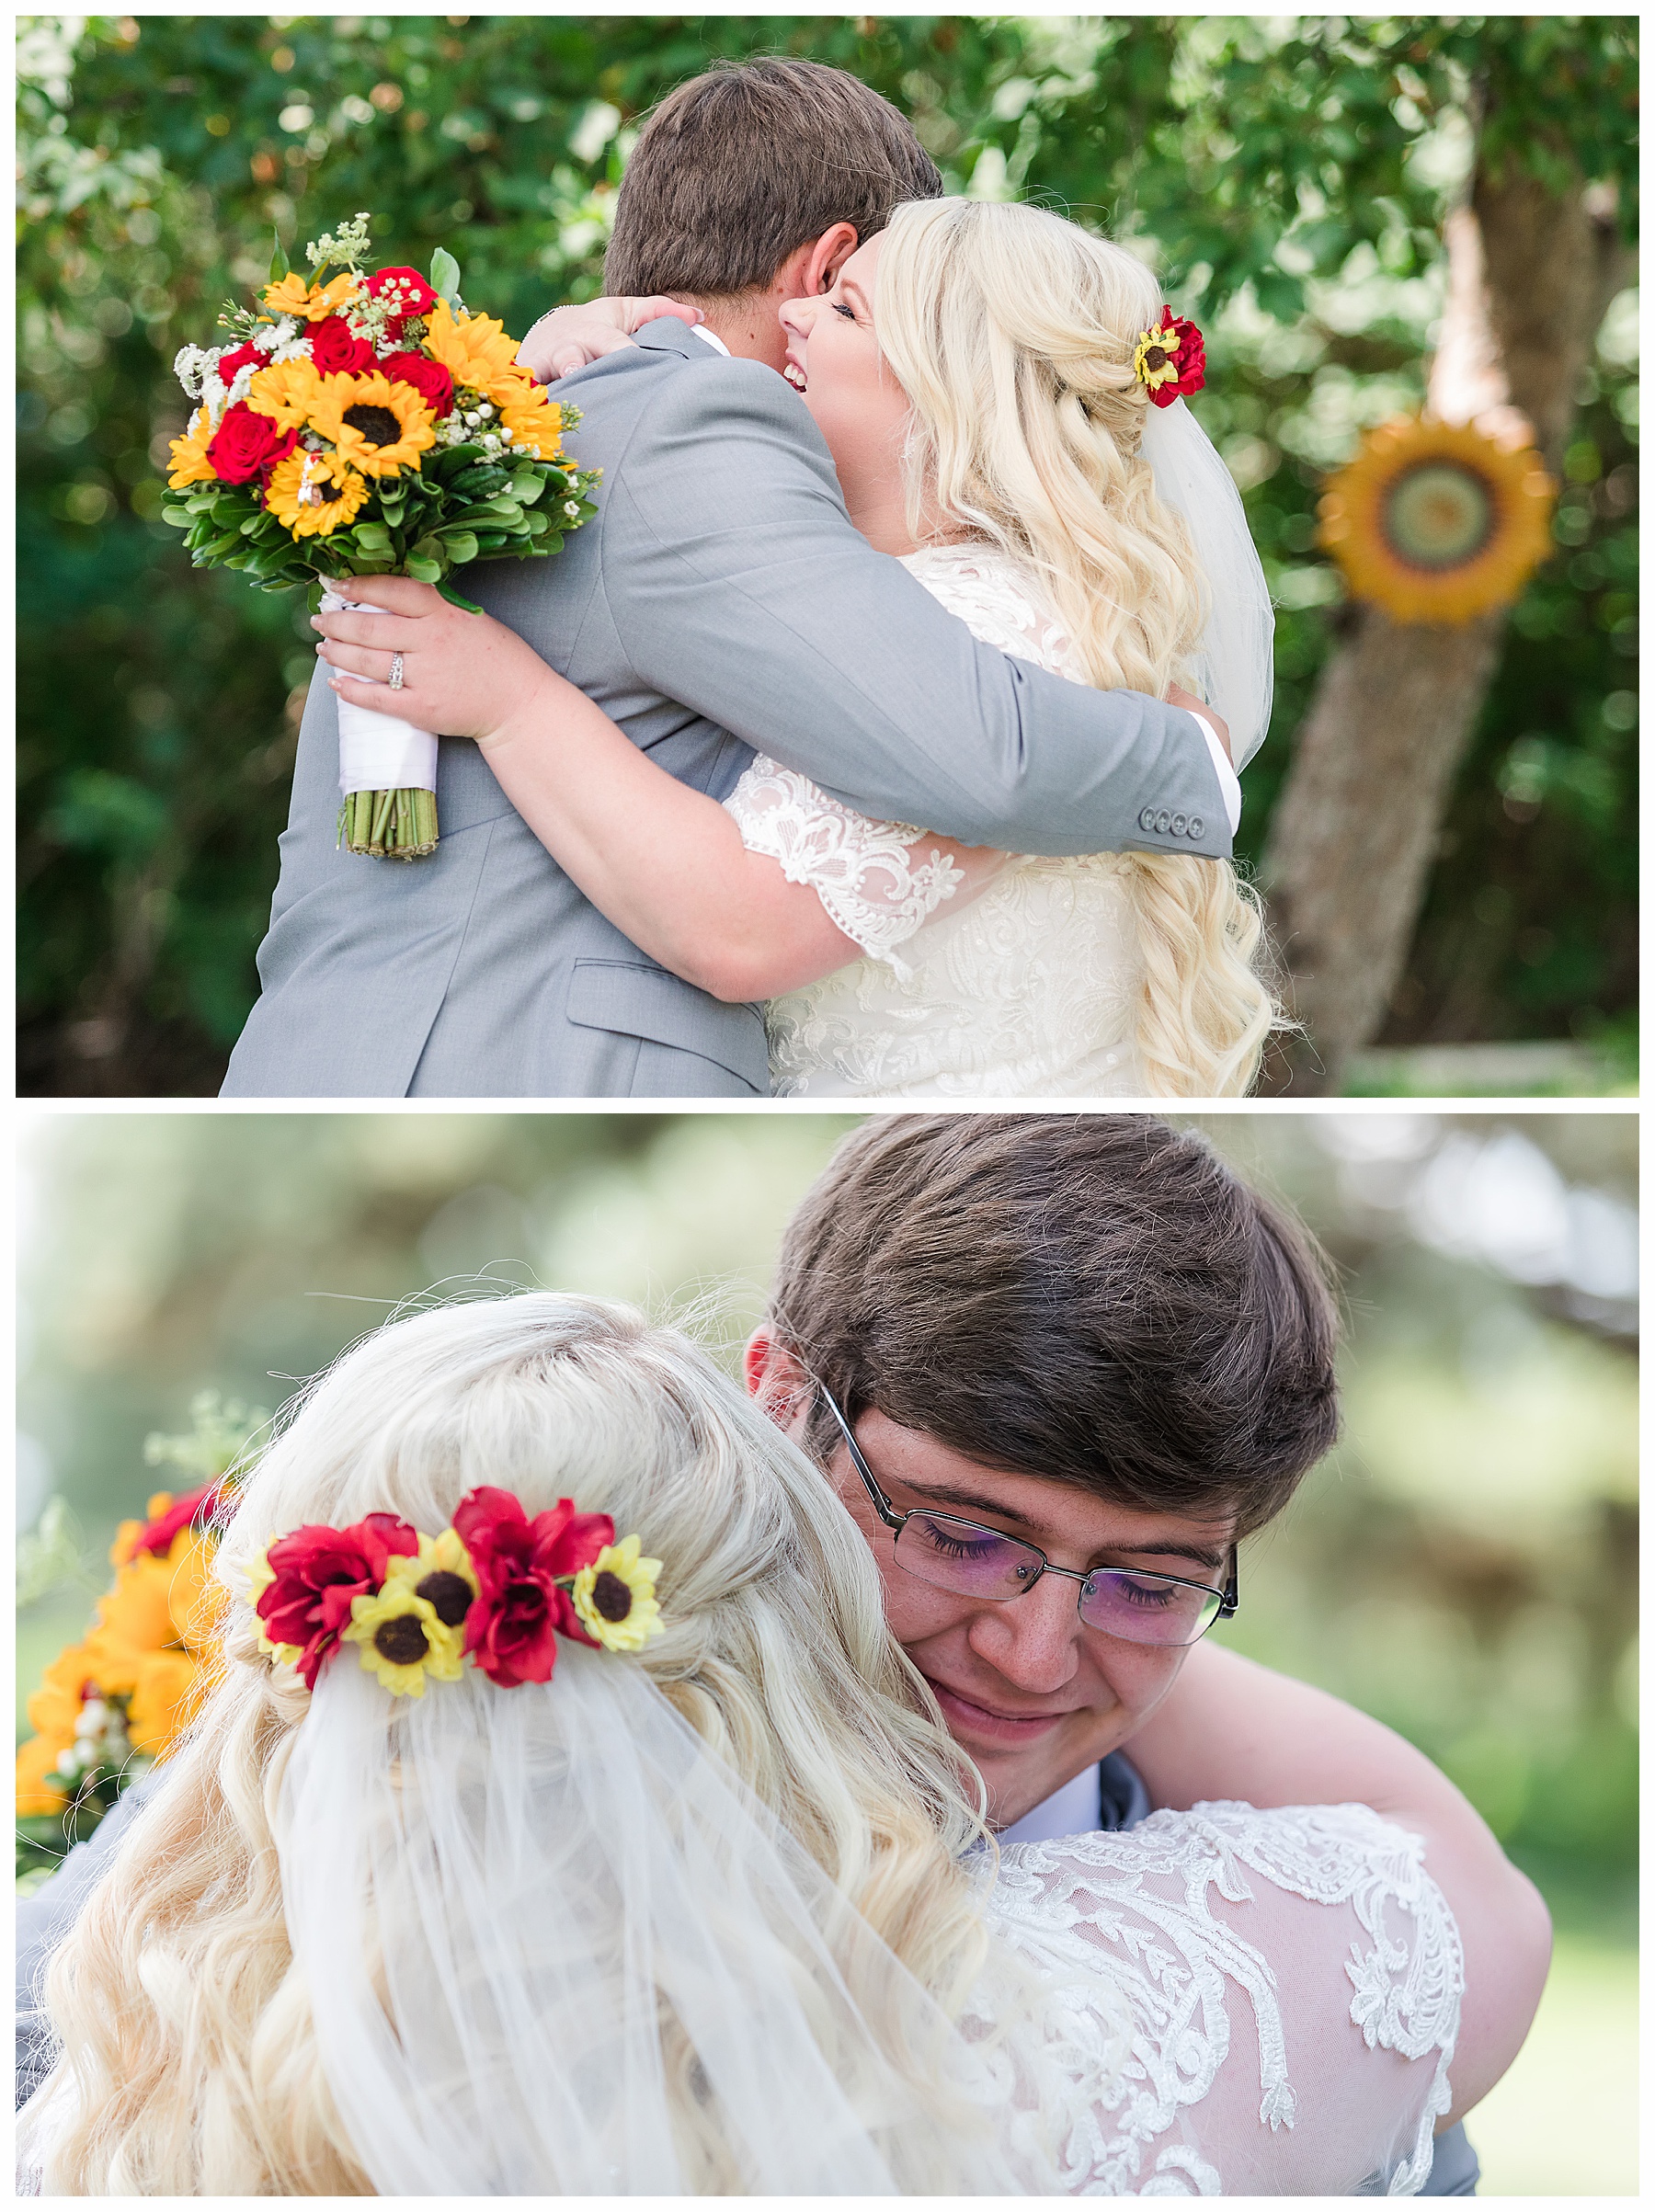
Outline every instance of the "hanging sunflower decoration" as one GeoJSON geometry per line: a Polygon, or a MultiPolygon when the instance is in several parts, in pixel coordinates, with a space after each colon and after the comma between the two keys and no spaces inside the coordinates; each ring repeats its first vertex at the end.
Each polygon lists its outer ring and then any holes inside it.
{"type": "Polygon", "coordinates": [[[1320,503],[1319,542],[1339,560],[1354,598],[1377,604],[1400,623],[1459,625],[1491,609],[1511,603],[1551,549],[1550,517],[1557,487],[1531,446],[1511,451],[1470,426],[1400,418],[1368,432],[1356,457],[1330,479],[1320,503]]]}

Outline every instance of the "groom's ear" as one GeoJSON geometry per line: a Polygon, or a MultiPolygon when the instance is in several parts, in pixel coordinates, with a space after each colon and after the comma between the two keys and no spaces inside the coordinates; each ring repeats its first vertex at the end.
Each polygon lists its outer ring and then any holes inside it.
{"type": "Polygon", "coordinates": [[[797,297],[814,297],[831,291],[844,264],[857,249],[860,243],[858,232],[850,222],[839,222],[821,234],[806,251],[797,297]]]}
{"type": "Polygon", "coordinates": [[[744,1380],[747,1391],[776,1425],[790,1432],[805,1408],[810,1387],[808,1376],[793,1353],[780,1342],[768,1323],[761,1324],[749,1340],[744,1351],[744,1380]]]}

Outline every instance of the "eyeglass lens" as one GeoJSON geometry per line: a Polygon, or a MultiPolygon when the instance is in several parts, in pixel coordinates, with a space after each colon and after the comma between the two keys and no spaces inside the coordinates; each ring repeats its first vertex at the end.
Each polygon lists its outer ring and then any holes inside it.
{"type": "MultiPolygon", "coordinates": [[[[1041,1555],[1022,1542],[946,1516],[917,1512],[908,1516],[896,1542],[902,1568],[933,1586],[999,1601],[1017,1597],[1041,1576],[1041,1555]]],[[[1222,1601],[1216,1592],[1149,1574],[1122,1569],[1097,1569],[1080,1589],[1079,1614],[1086,1625],[1125,1640],[1149,1645],[1178,1646],[1197,1641],[1216,1616],[1222,1601]]]]}

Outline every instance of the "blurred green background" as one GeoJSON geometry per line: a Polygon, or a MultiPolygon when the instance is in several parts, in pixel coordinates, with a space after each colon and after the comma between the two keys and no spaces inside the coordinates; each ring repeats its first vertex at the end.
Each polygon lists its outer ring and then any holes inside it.
{"type": "MultiPolygon", "coordinates": [[[[19,659],[21,1088],[39,1095],[211,1093],[256,992],[253,955],[266,925],[313,636],[296,599],[256,594],[234,573],[194,573],[159,514],[167,445],[187,416],[169,363],[181,343],[211,341],[218,307],[264,279],[274,230],[291,249],[361,208],[388,257],[423,266],[438,243],[456,253],[471,301],[520,332],[552,302],[595,294],[616,183],[644,110],[717,55],[795,52],[851,69],[909,112],[954,191],[1030,196],[1144,241],[1177,304],[1206,328],[1212,379],[1196,409],[1239,481],[1280,610],[1273,736],[1249,773],[1242,857],[1259,858],[1300,717],[1347,613],[1337,572],[1313,548],[1318,486],[1371,424],[1417,405],[1444,287],[1441,221],[1466,182],[1477,105],[1496,84],[1501,128],[1525,160],[1561,138],[1630,214],[1636,181],[1620,112],[1637,31],[1634,17],[307,17],[254,15],[26,17],[20,29],[19,659]]],[[[1604,1090],[1631,1085],[1636,1037],[1637,299],[1625,291],[1602,325],[1565,462],[1557,549],[1513,611],[1499,668],[1447,811],[1412,951],[1380,1046],[1551,1041],[1554,1052],[1477,1058],[1430,1074],[1383,1052],[1352,1073],[1358,1090],[1604,1090]]]]}
{"type": "MultiPolygon", "coordinates": [[[[1482,1116],[1393,1110],[1189,1116],[1243,1171],[1296,1203],[1340,1263],[1349,1314],[1345,1440],[1277,1525],[1250,1545],[1236,1646],[1356,1702],[1420,1743],[1461,1784],[1548,1897],[1559,1937],[1554,1976],[1529,2046],[1471,2125],[1491,2194],[1635,2193],[1637,1806],[1636,1115],[1626,1112],[1482,1116]]],[[[850,1120],[814,1114],[105,1114],[26,1109],[20,1196],[19,1531],[34,1530],[54,1499],[74,1517],[57,1576],[20,1614],[19,1705],[44,1663],[83,1627],[117,1521],[141,1509],[155,1477],[142,1462],[145,1432],[186,1429],[188,1400],[203,1385],[268,1408],[404,1298],[435,1285],[539,1283],[685,1309],[730,1359],[756,1317],[782,1224],[850,1120]]]]}

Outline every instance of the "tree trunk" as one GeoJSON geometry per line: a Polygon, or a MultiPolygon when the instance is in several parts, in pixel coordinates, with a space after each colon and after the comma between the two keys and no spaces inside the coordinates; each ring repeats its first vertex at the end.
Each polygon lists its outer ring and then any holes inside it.
{"type": "MultiPolygon", "coordinates": [[[[1406,962],[1453,784],[1498,664],[1506,615],[1499,609],[1463,626],[1402,624],[1365,604],[1323,668],[1298,737],[1261,869],[1276,937],[1289,967],[1293,1009],[1307,1033],[1277,1056],[1268,1088],[1308,1095],[1340,1091],[1349,1055],[1376,1035],[1406,962]]],[[[1501,441],[1533,439],[1552,473],[1559,473],[1580,381],[1600,321],[1629,267],[1608,211],[1586,187],[1557,199],[1525,175],[1491,178],[1478,167],[1469,205],[1449,218],[1449,297],[1428,387],[1427,410],[1446,422],[1472,422],[1501,441]]]]}

